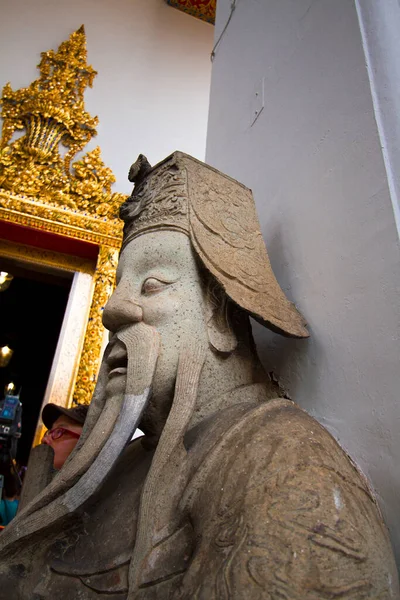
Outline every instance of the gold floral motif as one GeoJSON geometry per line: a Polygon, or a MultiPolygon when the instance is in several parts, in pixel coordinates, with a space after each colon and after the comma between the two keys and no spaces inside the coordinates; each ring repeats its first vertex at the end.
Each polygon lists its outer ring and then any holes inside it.
{"type": "Polygon", "coordinates": [[[39,65],[40,77],[28,87],[13,91],[10,84],[5,85],[1,99],[3,126],[0,148],[0,188],[12,194],[35,199],[48,206],[59,207],[73,215],[78,211],[83,214],[109,218],[115,221],[118,207],[124,199],[123,195],[111,192],[111,185],[116,181],[112,171],[103,164],[99,146],[69,167],[72,159],[96,134],[97,117],[91,117],[84,107],[84,92],[87,86],[92,86],[96,72],[86,61],[87,56],[84,26],[72,34],[69,39],[61,44],[57,52],[52,50],[43,53],[39,65]],[[11,138],[16,131],[26,129],[25,135],[11,143],[11,138]],[[59,149],[60,144],[67,148],[66,157],[61,156],[59,149]]]}
{"type": "Polygon", "coordinates": [[[111,219],[94,215],[88,215],[83,213],[64,210],[62,208],[49,206],[39,200],[11,194],[0,189],[0,219],[6,221],[72,238],[81,240],[100,245],[105,244],[116,248],[120,248],[122,237],[122,222],[118,219],[111,219]]]}
{"type": "Polygon", "coordinates": [[[41,53],[40,70],[40,77],[28,87],[14,92],[9,83],[4,87],[2,103],[3,107],[2,116],[4,120],[2,146],[8,143],[15,130],[27,128],[27,137],[24,142],[32,155],[37,154],[41,156],[51,155],[61,138],[65,146],[71,149],[83,148],[96,132],[97,117],[92,117],[84,109],[83,95],[86,87],[92,86],[96,71],[87,63],[86,40],[84,28],[83,26],[61,44],[57,52],[51,51],[41,53]]]}
{"type": "Polygon", "coordinates": [[[88,153],[80,160],[74,163],[73,166],[75,177],[71,179],[70,195],[71,201],[75,203],[76,207],[90,214],[113,219],[118,218],[118,211],[121,204],[125,199],[125,195],[118,193],[112,193],[111,189],[111,185],[115,182],[115,178],[110,168],[106,167],[102,161],[100,148],[96,147],[95,149],[88,153]]]}
{"type": "Polygon", "coordinates": [[[114,288],[115,280],[115,275],[118,259],[118,251],[104,246],[100,248],[94,280],[95,284],[94,293],[87,326],[75,388],[73,399],[73,404],[89,404],[95,387],[101,355],[102,341],[102,333],[104,329],[102,323],[102,315],[104,307],[114,288]]]}
{"type": "MultiPolygon", "coordinates": [[[[99,146],[77,159],[76,155],[95,136],[98,119],[87,112],[84,105],[84,93],[87,86],[92,86],[96,72],[87,62],[86,38],[83,25],[59,46],[57,51],[52,50],[42,53],[39,65],[40,77],[27,87],[14,91],[9,84],[5,85],[0,103],[3,126],[0,144],[0,220],[91,243],[99,247],[98,261],[94,278],[94,292],[74,389],[73,403],[89,403],[95,385],[102,347],[104,329],[101,322],[102,310],[113,288],[117,257],[122,238],[122,223],[117,217],[117,211],[127,196],[111,191],[116,178],[102,160],[99,146]],[[12,140],[15,133],[23,130],[24,134],[17,139],[12,140]],[[62,145],[66,150],[65,154],[59,151],[62,145]]],[[[70,396],[64,399],[67,406],[71,400],[70,396]]]]}

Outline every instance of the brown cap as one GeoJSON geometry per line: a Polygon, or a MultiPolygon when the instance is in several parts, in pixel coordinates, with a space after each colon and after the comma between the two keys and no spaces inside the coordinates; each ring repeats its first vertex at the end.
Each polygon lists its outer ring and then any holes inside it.
{"type": "Polygon", "coordinates": [[[89,406],[87,405],[79,405],[69,408],[62,407],[53,403],[49,403],[45,405],[42,411],[42,420],[46,428],[50,429],[56,420],[62,415],[66,416],[80,424],[84,424],[88,410],[89,406]]]}

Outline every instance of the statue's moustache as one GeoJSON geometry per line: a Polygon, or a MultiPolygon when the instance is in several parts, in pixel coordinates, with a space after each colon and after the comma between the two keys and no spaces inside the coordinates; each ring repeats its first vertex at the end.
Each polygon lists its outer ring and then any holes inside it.
{"type": "Polygon", "coordinates": [[[139,323],[122,329],[116,334],[118,339],[125,345],[128,359],[127,364],[127,381],[125,393],[122,399],[119,395],[109,398],[105,397],[105,389],[101,390],[103,407],[95,426],[89,434],[86,445],[84,440],[79,456],[91,440],[96,443],[96,434],[102,433],[103,440],[108,419],[114,426],[94,461],[90,465],[84,476],[85,481],[80,481],[80,494],[77,494],[76,485],[65,494],[64,502],[71,511],[75,510],[94,493],[102,484],[106,475],[114,465],[136,430],[149,399],[159,351],[159,335],[156,329],[143,323],[139,323]]]}
{"type": "MultiPolygon", "coordinates": [[[[64,518],[76,512],[100,487],[136,430],[149,398],[158,357],[160,344],[159,335],[155,328],[139,323],[120,330],[116,335],[118,340],[125,345],[127,356],[127,382],[124,396],[116,394],[107,399],[106,390],[110,369],[107,359],[112,349],[112,344],[107,347],[100,371],[95,391],[80,440],[65,465],[46,488],[27,504],[2,534],[0,538],[0,550],[15,552],[26,543],[27,539],[39,532],[64,523],[64,518]]],[[[147,498],[154,496],[154,486],[164,466],[175,452],[184,452],[183,437],[195,405],[200,376],[206,355],[206,348],[190,336],[182,341],[173,405],[155,454],[152,465],[142,492],[141,507],[148,506],[147,498]]],[[[147,548],[148,514],[141,510],[134,559],[130,567],[130,590],[136,590],[138,570],[147,548]]],[[[182,468],[186,457],[182,455],[182,468]]]]}
{"type": "MultiPolygon", "coordinates": [[[[105,351],[95,391],[85,423],[83,432],[74,452],[75,455],[85,446],[87,440],[99,434],[111,436],[118,417],[123,411],[124,415],[120,416],[132,430],[133,435],[150,394],[152,381],[154,376],[160,345],[159,335],[156,329],[143,323],[138,323],[122,329],[113,335],[114,340],[110,342],[105,351]],[[125,348],[127,356],[127,382],[124,396],[107,397],[106,390],[110,371],[109,358],[114,349],[115,343],[121,343],[125,348]]],[[[71,454],[70,460],[74,459],[71,454]]]]}

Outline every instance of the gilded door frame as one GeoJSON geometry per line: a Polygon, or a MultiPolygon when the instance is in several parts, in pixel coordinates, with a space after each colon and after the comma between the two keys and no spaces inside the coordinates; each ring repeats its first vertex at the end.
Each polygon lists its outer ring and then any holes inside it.
{"type": "Polygon", "coordinates": [[[10,84],[5,84],[0,102],[3,124],[0,145],[0,222],[26,227],[28,241],[30,229],[57,236],[64,242],[60,246],[67,248],[74,247],[67,241],[76,240],[96,247],[97,262],[94,268],[78,257],[67,254],[58,254],[43,250],[3,243],[0,251],[21,260],[74,271],[82,282],[90,277],[90,285],[83,286],[87,294],[90,287],[91,303],[82,309],[87,319],[79,332],[79,350],[75,365],[61,393],[47,394],[46,401],[53,401],[68,407],[73,403],[88,404],[93,394],[101,358],[104,336],[102,321],[102,311],[113,289],[118,253],[122,238],[122,224],[117,217],[118,208],[125,199],[125,195],[111,192],[115,177],[102,160],[99,146],[77,157],[96,134],[97,118],[90,115],[84,108],[84,93],[87,86],[92,87],[96,72],[87,62],[86,36],[83,25],[56,49],[42,52],[39,65],[39,77],[28,86],[14,91],[10,84]],[[24,130],[24,135],[16,138],[14,134],[24,130]]]}
{"type": "MultiPolygon", "coordinates": [[[[76,215],[66,224],[55,220],[59,214],[53,208],[50,221],[46,206],[41,214],[32,219],[30,214],[24,216],[22,210],[31,204],[33,200],[11,197],[0,190],[0,220],[48,232],[64,235],[70,238],[97,243],[98,251],[97,262],[75,256],[32,247],[27,245],[0,240],[0,257],[16,260],[27,263],[84,274],[91,278],[90,293],[87,299],[87,305],[81,307],[87,317],[75,343],[78,343],[79,350],[76,356],[74,367],[68,375],[62,372],[62,365],[55,376],[64,383],[51,393],[45,395],[44,403],[52,402],[69,408],[73,403],[89,404],[94,390],[100,364],[104,339],[104,328],[102,324],[102,315],[103,309],[113,289],[121,237],[109,235],[108,222],[103,221],[101,231],[92,232],[85,227],[86,222],[81,215],[76,215]]],[[[40,442],[43,432],[43,425],[39,419],[34,441],[34,445],[40,442]]],[[[61,342],[67,347],[72,343],[68,337],[61,342]]]]}

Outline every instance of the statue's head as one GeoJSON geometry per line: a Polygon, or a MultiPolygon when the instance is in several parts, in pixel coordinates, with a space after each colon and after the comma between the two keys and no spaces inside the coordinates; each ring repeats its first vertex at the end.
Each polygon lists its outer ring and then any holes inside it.
{"type": "Polygon", "coordinates": [[[186,429],[221,407],[218,398],[226,398],[231,403],[231,391],[256,381],[259,374],[248,320],[249,314],[274,331],[290,337],[307,337],[303,318],[286,298],[273,275],[262,237],[251,192],[239,183],[187,155],[177,152],[152,169],[142,155],[130,170],[130,179],[135,182],[134,192],[121,209],[121,216],[125,223],[123,242],[117,274],[117,286],[104,311],[104,323],[111,333],[95,391],[80,439],[63,467],[48,486],[28,505],[2,535],[0,546],[19,544],[42,528],[49,527],[78,510],[100,488],[138,425],[145,431],[147,441],[157,443],[160,435],[171,444],[182,440],[186,429]]]}
{"type": "MultiPolygon", "coordinates": [[[[172,398],[182,341],[189,338],[205,346],[210,354],[226,361],[248,337],[248,314],[271,329],[286,336],[304,337],[308,335],[302,317],[286,298],[273,275],[258,223],[251,191],[237,182],[189,156],[176,152],[152,169],[143,155],[131,168],[130,177],[135,183],[134,193],[121,208],[120,214],[125,223],[123,242],[117,274],[117,287],[104,312],[103,323],[114,334],[123,329],[141,323],[156,329],[160,336],[161,348],[153,381],[153,397],[172,398]]],[[[126,352],[115,334],[111,339],[112,348],[108,359],[112,372],[107,385],[107,396],[124,393],[126,383],[126,352]]],[[[165,411],[171,407],[167,401],[165,411]]]]}

